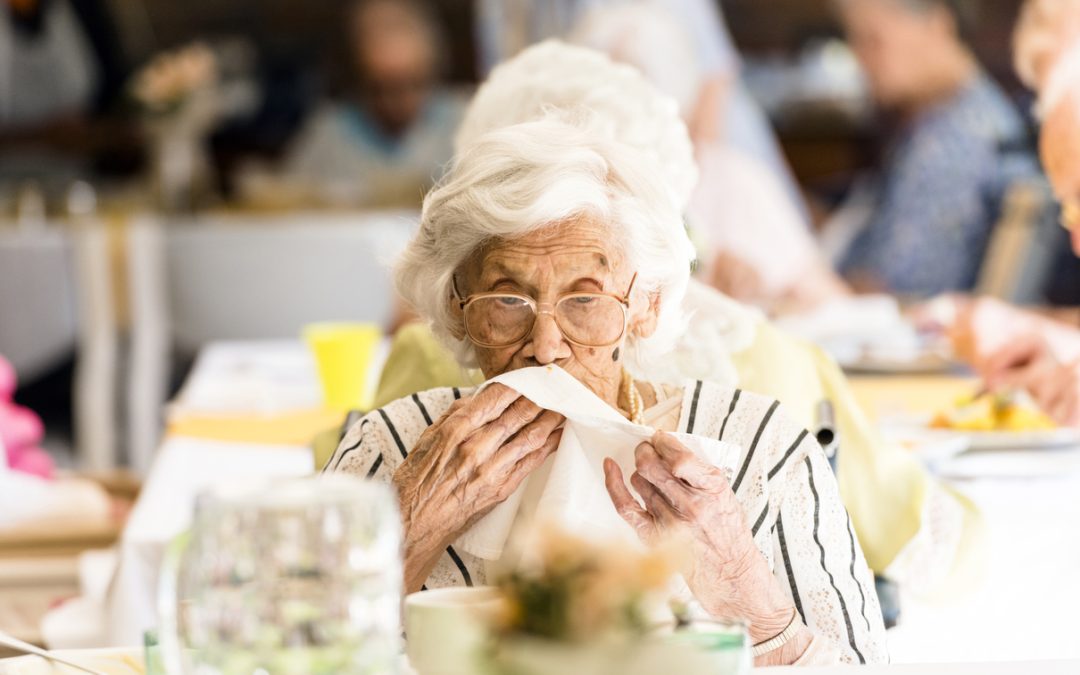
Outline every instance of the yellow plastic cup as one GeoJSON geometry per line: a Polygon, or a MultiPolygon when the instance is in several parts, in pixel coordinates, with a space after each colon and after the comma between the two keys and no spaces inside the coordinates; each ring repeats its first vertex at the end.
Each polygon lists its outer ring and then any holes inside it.
{"type": "Polygon", "coordinates": [[[345,411],[356,409],[365,410],[370,409],[372,394],[368,386],[368,375],[375,352],[382,336],[381,328],[377,325],[368,323],[328,322],[308,325],[303,330],[303,336],[314,356],[323,390],[325,404],[328,408],[345,411]]]}

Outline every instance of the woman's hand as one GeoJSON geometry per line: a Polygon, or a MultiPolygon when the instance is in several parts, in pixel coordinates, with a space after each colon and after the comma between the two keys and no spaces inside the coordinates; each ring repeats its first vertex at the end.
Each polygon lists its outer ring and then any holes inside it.
{"type": "Polygon", "coordinates": [[[398,492],[404,528],[405,585],[407,593],[419,590],[444,549],[465,530],[512,494],[527,475],[555,451],[561,438],[563,417],[554,412],[543,410],[504,385],[492,384],[471,398],[458,401],[422,434],[416,445],[394,474],[393,483],[398,492]]]}
{"type": "MultiPolygon", "coordinates": [[[[622,473],[614,461],[607,459],[604,464],[606,485],[617,511],[647,545],[681,532],[688,534],[693,547],[693,562],[685,577],[697,599],[712,616],[724,619],[744,619],[750,621],[750,636],[755,644],[771,639],[786,628],[793,615],[793,606],[773,576],[766,561],[757,549],[741,509],[725,475],[717,468],[701,460],[669,434],[657,432],[650,442],[640,444],[635,451],[636,470],[629,480],[645,504],[639,504],[624,484],[622,473]]],[[[772,656],[785,663],[794,662],[809,643],[809,635],[791,642],[772,656]]]]}
{"type": "Polygon", "coordinates": [[[1055,356],[1051,345],[1039,334],[1031,333],[1020,337],[997,351],[986,360],[980,369],[988,388],[993,390],[1018,389],[1028,392],[1043,411],[1061,425],[1070,426],[1080,426],[1080,361],[1062,365],[1055,356]]]}

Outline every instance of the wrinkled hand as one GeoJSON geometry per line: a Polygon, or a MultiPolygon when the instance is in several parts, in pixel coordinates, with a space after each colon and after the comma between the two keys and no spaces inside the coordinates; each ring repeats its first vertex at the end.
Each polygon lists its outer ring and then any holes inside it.
{"type": "Polygon", "coordinates": [[[1051,346],[1040,334],[1030,333],[1017,338],[994,353],[980,365],[980,370],[989,390],[1017,389],[1027,391],[1043,411],[1059,424],[1069,426],[1080,426],[1080,362],[1062,364],[1055,356],[1051,346]]]}
{"type": "Polygon", "coordinates": [[[691,590],[709,613],[717,618],[750,620],[753,640],[759,642],[773,637],[785,628],[791,616],[792,607],[769,570],[767,563],[754,544],[750,529],[726,477],[720,470],[700,459],[669,434],[657,432],[650,441],[640,444],[635,451],[636,470],[629,480],[644,502],[639,503],[625,486],[621,470],[613,460],[607,459],[604,464],[606,487],[618,512],[636,531],[644,543],[653,544],[666,537],[686,533],[692,543],[693,560],[685,575],[691,590]]]}
{"type": "Polygon", "coordinates": [[[444,549],[465,530],[514,492],[527,475],[555,451],[561,439],[563,416],[542,409],[504,385],[494,383],[472,397],[458,401],[437,421],[422,434],[416,445],[394,474],[393,483],[398,492],[405,536],[405,583],[407,593],[419,590],[444,549]]]}

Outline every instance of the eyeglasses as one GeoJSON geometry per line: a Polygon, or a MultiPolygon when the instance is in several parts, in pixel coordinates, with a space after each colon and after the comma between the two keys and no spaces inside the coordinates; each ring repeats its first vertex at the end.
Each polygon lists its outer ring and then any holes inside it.
{"type": "Polygon", "coordinates": [[[574,292],[560,295],[554,304],[538,302],[531,297],[519,294],[494,292],[474,294],[459,302],[463,312],[466,335],[478,346],[491,348],[506,347],[523,341],[532,331],[537,317],[544,313],[552,315],[564,338],[573,345],[584,347],[605,347],[617,343],[625,333],[628,321],[629,298],[636,279],[636,272],[624,295],[596,292],[574,292]]]}

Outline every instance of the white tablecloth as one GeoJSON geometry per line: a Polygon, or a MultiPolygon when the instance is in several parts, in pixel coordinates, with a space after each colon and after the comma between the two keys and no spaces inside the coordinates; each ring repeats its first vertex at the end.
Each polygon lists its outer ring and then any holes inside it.
{"type": "Polygon", "coordinates": [[[256,413],[268,415],[297,410],[317,408],[322,404],[322,394],[312,353],[302,342],[293,340],[268,341],[228,341],[212,343],[201,350],[192,369],[177,397],[168,407],[170,415],[230,415],[256,413]]]}
{"type": "Polygon", "coordinates": [[[275,446],[271,447],[174,438],[166,441],[160,449],[136,506],[124,530],[119,547],[119,565],[107,596],[107,636],[104,644],[126,646],[142,644],[143,632],[156,626],[155,594],[159,568],[167,543],[190,524],[195,495],[213,484],[263,476],[285,476],[310,474],[314,469],[312,452],[304,447],[275,446]]]}
{"type": "MultiPolygon", "coordinates": [[[[772,674],[825,675],[1063,675],[1076,675],[1080,670],[1080,661],[1036,661],[1032,662],[939,664],[919,664],[857,667],[843,666],[816,668],[804,668],[788,667],[765,669],[760,671],[772,674]]],[[[133,649],[129,650],[77,650],[63,653],[64,656],[111,673],[123,673],[142,672],[131,666],[142,663],[142,650],[133,649]]],[[[79,672],[65,667],[54,667],[41,658],[32,656],[0,660],[0,675],[43,675],[79,672]]],[[[416,675],[405,663],[402,669],[402,675],[416,675]]]]}
{"type": "MultiPolygon", "coordinates": [[[[1080,450],[1035,450],[1032,464],[1051,466],[1045,453],[1057,453],[1062,474],[1020,478],[985,478],[955,483],[982,509],[987,539],[982,582],[969,596],[939,602],[903,597],[901,625],[889,632],[891,656],[894,662],[1013,661],[1035,658],[1054,659],[1080,659],[1080,639],[1076,638],[1080,620],[1080,478],[1072,459],[1080,450]]],[[[1075,665],[1069,672],[1080,674],[1080,666],[1075,665]]]]}
{"type": "Polygon", "coordinates": [[[788,673],[802,675],[1075,675],[1080,672],[1080,661],[1075,660],[1057,661],[1006,662],[993,663],[979,662],[936,664],[932,663],[876,666],[843,666],[806,668],[786,667],[763,669],[762,672],[773,674],[788,673]]]}
{"type": "MultiPolygon", "coordinates": [[[[314,358],[306,344],[297,340],[261,340],[257,341],[223,341],[210,344],[201,350],[193,368],[176,398],[168,407],[169,416],[224,416],[255,413],[269,415],[319,408],[322,404],[323,397],[314,358]]],[[[368,373],[367,390],[374,391],[390,348],[390,341],[384,338],[378,345],[368,373]]]]}

